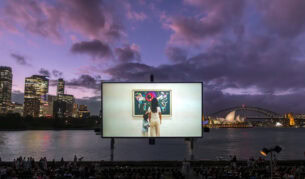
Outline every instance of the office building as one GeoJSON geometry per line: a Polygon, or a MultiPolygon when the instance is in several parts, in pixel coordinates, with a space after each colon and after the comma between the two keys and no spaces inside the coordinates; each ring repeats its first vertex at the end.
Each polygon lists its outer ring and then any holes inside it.
{"type": "Polygon", "coordinates": [[[30,77],[25,78],[24,102],[24,116],[41,117],[45,116],[47,107],[46,107],[48,103],[47,98],[48,89],[49,85],[49,81],[47,77],[38,75],[34,75],[30,77]]]}
{"type": "Polygon", "coordinates": [[[12,108],[11,112],[13,113],[17,113],[21,116],[23,116],[23,110],[24,112],[23,105],[23,104],[16,103],[12,103],[12,108]]]}
{"type": "Polygon", "coordinates": [[[0,66],[0,113],[6,113],[10,110],[11,106],[11,102],[12,86],[12,79],[13,75],[12,74],[12,70],[10,67],[0,66]]]}
{"type": "Polygon", "coordinates": [[[48,111],[47,116],[49,117],[53,117],[53,111],[54,103],[56,99],[56,96],[50,95],[48,95],[48,111]]]}
{"type": "Polygon", "coordinates": [[[78,118],[79,116],[78,104],[74,103],[73,105],[73,109],[72,116],[74,118],[78,118]]]}
{"type": "Polygon", "coordinates": [[[65,117],[72,117],[73,115],[74,106],[75,100],[73,95],[66,94],[64,93],[65,87],[65,82],[61,77],[59,80],[58,78],[57,89],[57,94],[56,99],[54,102],[53,109],[53,113],[55,117],[60,117],[58,118],[65,117]]]}
{"type": "Polygon", "coordinates": [[[73,111],[73,105],[75,102],[74,96],[72,95],[64,94],[63,96],[63,100],[66,106],[64,113],[64,116],[67,117],[72,117],[73,111]]]}
{"type": "Polygon", "coordinates": [[[58,79],[57,88],[57,98],[60,100],[62,100],[62,97],[64,94],[65,85],[65,81],[61,78],[58,79]]]}
{"type": "Polygon", "coordinates": [[[79,117],[82,118],[89,118],[90,117],[90,113],[88,109],[87,105],[79,105],[79,110],[78,108],[79,112],[79,117]]]}
{"type": "Polygon", "coordinates": [[[53,106],[53,113],[55,117],[60,117],[58,118],[65,117],[72,117],[73,113],[73,106],[75,102],[74,96],[72,95],[64,94],[59,96],[61,97],[59,98],[57,98],[54,103],[53,106]]]}

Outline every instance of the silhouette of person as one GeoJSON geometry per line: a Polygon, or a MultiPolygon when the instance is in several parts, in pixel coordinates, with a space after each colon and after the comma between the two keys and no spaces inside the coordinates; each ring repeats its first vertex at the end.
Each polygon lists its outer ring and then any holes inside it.
{"type": "Polygon", "coordinates": [[[150,127],[150,136],[153,137],[157,136],[158,138],[160,135],[160,127],[162,119],[161,110],[159,106],[158,100],[155,98],[153,98],[151,102],[151,107],[148,108],[149,115],[150,127]]]}

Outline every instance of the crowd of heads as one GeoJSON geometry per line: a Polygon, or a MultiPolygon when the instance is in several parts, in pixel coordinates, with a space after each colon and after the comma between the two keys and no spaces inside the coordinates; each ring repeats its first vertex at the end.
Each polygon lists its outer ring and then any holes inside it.
{"type": "Polygon", "coordinates": [[[41,179],[48,178],[140,178],[152,178],[150,179],[159,178],[185,178],[178,167],[146,167],[140,166],[136,167],[132,166],[103,166],[103,162],[85,162],[81,161],[82,158],[77,159],[76,155],[73,161],[66,161],[62,158],[61,160],[57,161],[53,160],[49,161],[44,157],[37,161],[31,157],[19,157],[12,162],[0,162],[0,178],[37,178],[41,179]]]}
{"type": "Polygon", "coordinates": [[[90,163],[82,164],[78,161],[70,162],[65,162],[63,158],[59,161],[54,161],[56,160],[48,161],[45,156],[36,162],[34,158],[30,157],[24,158],[26,157],[19,157],[12,162],[0,162],[0,178],[58,178],[94,178],[96,171],[95,172],[96,167],[95,163],[90,163]]]}
{"type": "MultiPolygon", "coordinates": [[[[195,177],[202,178],[249,178],[258,179],[271,178],[271,164],[270,160],[266,160],[260,157],[255,160],[252,156],[250,159],[242,163],[237,161],[236,158],[231,160],[229,164],[223,165],[205,166],[201,166],[193,167],[192,170],[195,177]]],[[[277,161],[272,161],[272,178],[283,178],[292,179],[305,178],[305,169],[304,165],[294,164],[296,165],[281,165],[277,164],[277,161]]]]}
{"type": "MultiPolygon", "coordinates": [[[[164,165],[160,166],[156,165],[142,165],[139,162],[137,165],[119,164],[107,165],[102,162],[85,162],[75,156],[73,161],[66,161],[62,158],[58,161],[53,160],[49,161],[44,157],[36,161],[31,157],[20,157],[10,162],[0,162],[0,178],[37,178],[41,179],[46,178],[148,178],[152,179],[157,178],[270,178],[271,174],[270,161],[262,158],[255,159],[251,158],[245,162],[238,161],[235,156],[229,161],[217,162],[213,165],[205,163],[205,161],[198,162],[191,162],[187,161],[179,162],[174,166],[170,166],[164,165]]],[[[305,178],[305,168],[303,164],[289,165],[279,165],[274,161],[272,169],[273,169],[273,178],[305,178]]]]}

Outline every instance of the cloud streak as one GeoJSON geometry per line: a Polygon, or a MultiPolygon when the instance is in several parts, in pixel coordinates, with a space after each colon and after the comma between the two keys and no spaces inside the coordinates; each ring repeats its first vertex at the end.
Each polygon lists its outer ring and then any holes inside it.
{"type": "Polygon", "coordinates": [[[49,70],[42,68],[39,70],[39,73],[40,75],[50,77],[51,73],[50,74],[49,70]]]}
{"type": "Polygon", "coordinates": [[[30,66],[31,65],[27,62],[26,57],[15,53],[11,53],[11,56],[16,62],[17,63],[20,65],[26,66],[30,66]]]}
{"type": "Polygon", "coordinates": [[[64,83],[68,86],[81,87],[93,89],[99,90],[100,88],[100,84],[101,80],[99,76],[94,77],[90,75],[84,75],[86,74],[82,75],[77,78],[73,79],[69,81],[67,81],[64,83]]]}

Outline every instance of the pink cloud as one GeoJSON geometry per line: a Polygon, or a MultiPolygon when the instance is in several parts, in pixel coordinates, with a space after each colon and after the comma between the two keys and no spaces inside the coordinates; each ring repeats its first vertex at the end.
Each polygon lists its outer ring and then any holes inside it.
{"type": "Polygon", "coordinates": [[[0,20],[0,26],[1,26],[11,31],[15,31],[16,27],[20,26],[32,33],[36,34],[56,40],[61,40],[61,32],[76,32],[88,38],[102,39],[105,41],[112,41],[113,39],[121,37],[122,29],[120,23],[114,17],[113,10],[100,0],[92,0],[88,1],[78,0],[69,1],[61,0],[57,0],[52,3],[38,1],[16,0],[11,0],[6,3],[3,14],[0,20]],[[11,23],[4,23],[9,22],[11,23]]]}
{"type": "Polygon", "coordinates": [[[125,4],[127,18],[132,20],[141,21],[145,20],[147,17],[147,15],[143,12],[137,12],[132,9],[131,5],[127,2],[125,4]]]}
{"type": "Polygon", "coordinates": [[[229,27],[231,27],[234,23],[238,23],[242,15],[244,6],[244,0],[221,1],[205,0],[206,1],[198,0],[186,0],[185,3],[200,9],[202,18],[192,17],[183,17],[185,16],[177,17],[168,17],[164,14],[161,14],[161,22],[163,19],[163,26],[167,27],[173,31],[174,33],[171,35],[169,43],[172,44],[182,44],[195,45],[200,43],[204,40],[208,38],[212,37],[222,32],[229,27]]]}
{"type": "Polygon", "coordinates": [[[20,33],[16,27],[10,22],[6,20],[0,19],[0,29],[6,30],[10,32],[10,33],[19,34],[20,34],[20,33]]]}

